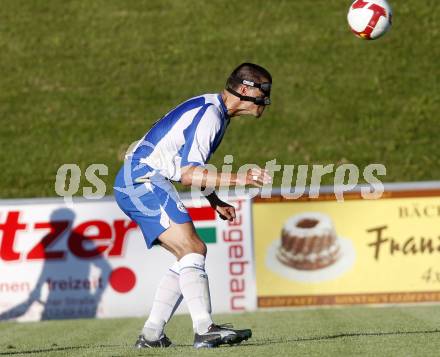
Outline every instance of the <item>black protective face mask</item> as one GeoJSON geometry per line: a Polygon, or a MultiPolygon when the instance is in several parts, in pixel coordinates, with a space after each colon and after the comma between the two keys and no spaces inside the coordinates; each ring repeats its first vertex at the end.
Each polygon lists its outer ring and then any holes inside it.
{"type": "Polygon", "coordinates": [[[253,87],[258,88],[265,94],[264,96],[256,97],[244,96],[229,87],[226,88],[226,90],[237,97],[242,101],[248,101],[252,102],[257,105],[262,106],[266,106],[271,104],[270,93],[272,84],[268,82],[260,83],[256,83],[251,81],[234,78],[235,81],[242,84],[253,87]]]}

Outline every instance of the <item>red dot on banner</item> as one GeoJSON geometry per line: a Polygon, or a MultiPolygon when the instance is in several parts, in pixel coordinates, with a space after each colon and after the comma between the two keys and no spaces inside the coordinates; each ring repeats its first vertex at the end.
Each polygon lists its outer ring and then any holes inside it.
{"type": "Polygon", "coordinates": [[[130,268],[124,267],[120,267],[113,270],[110,274],[109,278],[109,282],[112,288],[116,291],[120,293],[126,293],[133,289],[136,283],[136,276],[134,272],[130,268]]]}

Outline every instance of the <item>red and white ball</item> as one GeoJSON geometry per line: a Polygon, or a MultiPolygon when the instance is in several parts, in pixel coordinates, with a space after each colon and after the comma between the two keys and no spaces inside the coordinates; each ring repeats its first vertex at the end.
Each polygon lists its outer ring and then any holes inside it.
{"type": "Polygon", "coordinates": [[[359,37],[368,40],[373,40],[379,38],[387,32],[391,26],[392,22],[392,10],[386,0],[356,0],[350,7],[347,17],[349,25],[354,34],[359,37]]]}

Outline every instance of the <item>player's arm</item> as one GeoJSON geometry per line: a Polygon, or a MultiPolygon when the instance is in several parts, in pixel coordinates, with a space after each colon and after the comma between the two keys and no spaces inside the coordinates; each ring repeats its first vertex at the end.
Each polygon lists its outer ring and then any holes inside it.
{"type": "Polygon", "coordinates": [[[181,168],[181,183],[186,186],[192,186],[200,188],[213,188],[250,185],[258,187],[261,187],[265,184],[271,183],[272,179],[266,170],[259,168],[253,168],[248,170],[244,173],[218,173],[208,169],[203,166],[194,166],[190,165],[181,168]]]}
{"type": "Polygon", "coordinates": [[[211,172],[207,169],[201,166],[188,166],[182,168],[181,182],[185,185],[199,187],[202,191],[212,207],[217,211],[222,219],[232,221],[235,217],[235,208],[231,205],[221,200],[213,189],[222,186],[251,185],[261,187],[265,184],[271,182],[271,178],[265,170],[255,168],[250,170],[243,174],[219,174],[211,172]]]}

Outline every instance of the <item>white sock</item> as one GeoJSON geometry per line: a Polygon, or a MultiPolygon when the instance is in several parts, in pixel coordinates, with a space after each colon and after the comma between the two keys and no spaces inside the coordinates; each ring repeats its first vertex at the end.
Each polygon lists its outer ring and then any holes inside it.
{"type": "Polygon", "coordinates": [[[183,297],[180,290],[179,279],[179,262],[175,262],[162,279],[156,291],[151,312],[143,328],[142,333],[147,340],[152,341],[158,340],[162,337],[165,324],[169,321],[181,302],[183,297]]]}
{"type": "Polygon", "coordinates": [[[181,258],[179,262],[180,268],[180,288],[189,309],[193,323],[194,331],[199,334],[207,333],[209,327],[213,322],[211,316],[211,303],[210,298],[208,278],[205,271],[205,258],[202,254],[190,253],[181,258]]]}

